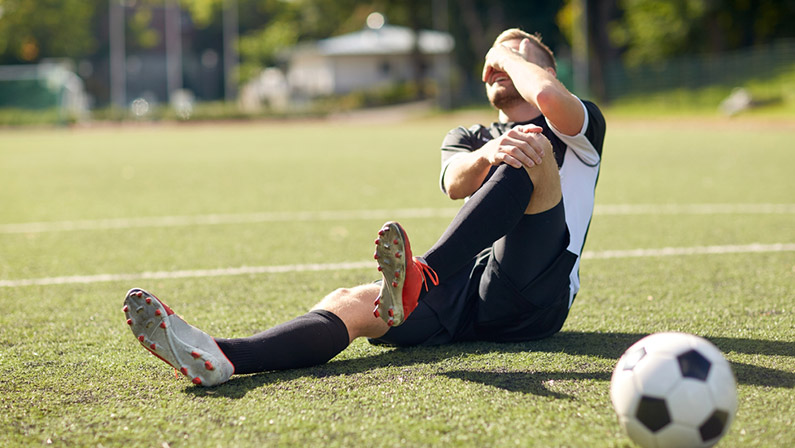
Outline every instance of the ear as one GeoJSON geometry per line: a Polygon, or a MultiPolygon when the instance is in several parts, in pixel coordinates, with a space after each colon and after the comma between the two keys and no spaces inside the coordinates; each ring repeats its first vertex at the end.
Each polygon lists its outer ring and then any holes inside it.
{"type": "Polygon", "coordinates": [[[556,70],[554,68],[550,67],[546,67],[545,70],[551,74],[552,74],[552,76],[556,78],[557,76],[556,70]]]}

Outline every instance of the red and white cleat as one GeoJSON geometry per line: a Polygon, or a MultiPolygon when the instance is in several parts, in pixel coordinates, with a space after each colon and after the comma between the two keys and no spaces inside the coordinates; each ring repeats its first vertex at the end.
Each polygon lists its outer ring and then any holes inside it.
{"type": "Polygon", "coordinates": [[[398,222],[387,222],[378,233],[378,237],[375,241],[376,247],[375,258],[383,278],[380,294],[374,303],[374,315],[381,318],[390,326],[397,326],[403,323],[408,316],[417,306],[422,285],[428,290],[427,280],[438,286],[438,276],[421,258],[412,256],[409,240],[405,231],[398,222]]]}
{"type": "Polygon", "coordinates": [[[234,367],[224,354],[210,335],[188,324],[171,310],[167,305],[145,290],[134,288],[127,292],[122,310],[126,314],[127,322],[136,338],[147,350],[186,376],[196,385],[213,386],[227,382],[234,372],[234,367]]]}

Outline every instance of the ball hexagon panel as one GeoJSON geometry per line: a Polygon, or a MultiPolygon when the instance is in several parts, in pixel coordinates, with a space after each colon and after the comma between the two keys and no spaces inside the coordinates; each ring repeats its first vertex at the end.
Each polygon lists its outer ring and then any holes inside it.
{"type": "Polygon", "coordinates": [[[634,380],[638,391],[646,395],[661,397],[665,396],[677,382],[681,380],[680,368],[678,363],[675,359],[662,355],[654,354],[645,356],[635,367],[633,371],[635,375],[634,380]]]}
{"type": "Polygon", "coordinates": [[[714,408],[714,404],[712,400],[710,391],[706,383],[700,380],[696,380],[685,378],[676,385],[666,397],[667,402],[672,414],[672,418],[679,423],[696,427],[708,419],[714,408]]]}
{"type": "Polygon", "coordinates": [[[655,439],[655,435],[642,424],[634,418],[620,419],[621,426],[623,426],[632,440],[642,447],[656,447],[655,439]]]}
{"type": "Polygon", "coordinates": [[[673,422],[655,435],[655,440],[657,448],[678,448],[695,447],[700,446],[700,442],[701,438],[697,428],[691,425],[685,425],[673,422]]]}
{"type": "Polygon", "coordinates": [[[707,379],[707,383],[710,390],[713,401],[718,409],[726,410],[730,415],[732,419],[735,414],[738,405],[735,379],[730,367],[727,365],[715,364],[711,370],[710,375],[707,379]]]}
{"type": "Polygon", "coordinates": [[[621,416],[630,416],[636,407],[639,397],[633,380],[634,372],[630,370],[624,370],[619,366],[614,372],[611,379],[610,392],[611,401],[617,414],[621,416]]]}
{"type": "Polygon", "coordinates": [[[674,357],[692,348],[696,348],[692,344],[692,336],[685,333],[669,332],[658,333],[648,336],[641,340],[646,349],[647,353],[663,354],[667,354],[674,357]]]}

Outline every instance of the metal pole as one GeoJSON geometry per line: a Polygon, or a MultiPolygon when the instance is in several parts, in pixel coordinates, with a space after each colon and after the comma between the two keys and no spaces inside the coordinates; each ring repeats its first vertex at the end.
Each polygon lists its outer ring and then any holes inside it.
{"type": "Polygon", "coordinates": [[[238,57],[237,52],[238,30],[238,13],[237,0],[224,0],[223,17],[223,37],[224,55],[223,59],[225,86],[225,97],[226,101],[235,101],[237,94],[237,75],[238,57]]]}
{"type": "Polygon", "coordinates": [[[123,109],[125,108],[126,100],[126,66],[125,61],[126,57],[125,44],[125,14],[124,7],[121,3],[122,0],[109,0],[109,28],[110,50],[110,69],[111,101],[114,106],[123,109]]]}
{"type": "Polygon", "coordinates": [[[181,11],[177,0],[165,0],[165,43],[167,75],[167,97],[170,103],[173,99],[173,93],[183,88],[182,63],[181,26],[181,11]]]}

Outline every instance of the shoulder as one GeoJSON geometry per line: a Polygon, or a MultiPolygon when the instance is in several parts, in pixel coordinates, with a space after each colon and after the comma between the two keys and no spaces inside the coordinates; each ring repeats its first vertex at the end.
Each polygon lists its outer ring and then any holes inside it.
{"type": "Polygon", "coordinates": [[[443,150],[475,150],[482,146],[484,143],[492,138],[489,129],[484,126],[479,124],[475,124],[467,128],[462,126],[457,127],[449,131],[445,137],[442,147],[443,150]]]}

